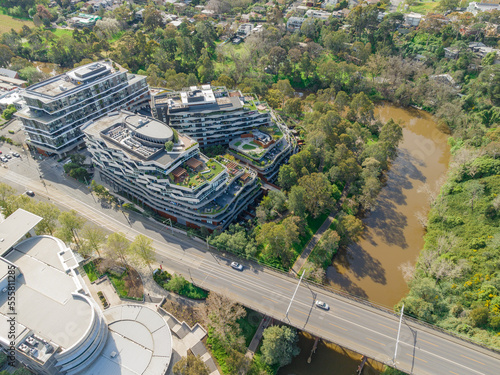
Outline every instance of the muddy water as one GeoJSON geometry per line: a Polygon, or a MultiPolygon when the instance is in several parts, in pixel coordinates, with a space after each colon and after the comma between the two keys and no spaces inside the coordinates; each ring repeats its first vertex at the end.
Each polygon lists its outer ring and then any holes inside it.
{"type": "MultiPolygon", "coordinates": [[[[445,174],[449,160],[449,149],[446,135],[438,131],[432,117],[423,111],[403,109],[388,105],[376,107],[376,115],[383,121],[387,121],[391,118],[402,122],[404,138],[400,145],[398,155],[386,177],[386,183],[379,196],[377,207],[363,220],[366,227],[364,237],[337,257],[328,272],[328,277],[332,285],[376,303],[391,307],[403,297],[408,290],[398,266],[406,262],[414,262],[423,245],[423,230],[416,217],[415,212],[427,213],[429,209],[427,195],[421,190],[425,184],[435,191],[440,178],[445,174]]],[[[349,375],[354,374],[362,356],[330,343],[320,343],[311,363],[306,364],[315,339],[307,334],[301,333],[299,343],[302,352],[290,365],[281,369],[278,375],[349,375]]],[[[378,375],[383,368],[380,363],[368,361],[363,373],[365,375],[378,375]]]]}
{"type": "Polygon", "coordinates": [[[396,158],[386,176],[386,182],[378,198],[376,208],[363,220],[366,228],[362,239],[337,256],[332,267],[328,271],[327,275],[331,284],[355,295],[366,298],[375,303],[391,307],[401,299],[408,290],[399,266],[409,261],[413,263],[423,246],[423,229],[417,218],[416,213],[427,214],[429,209],[428,195],[424,191],[426,186],[435,191],[439,188],[439,182],[445,174],[449,160],[449,149],[446,135],[437,130],[436,125],[431,116],[423,111],[403,109],[388,105],[376,107],[376,115],[383,121],[387,121],[391,118],[403,124],[403,138],[396,158]]]}

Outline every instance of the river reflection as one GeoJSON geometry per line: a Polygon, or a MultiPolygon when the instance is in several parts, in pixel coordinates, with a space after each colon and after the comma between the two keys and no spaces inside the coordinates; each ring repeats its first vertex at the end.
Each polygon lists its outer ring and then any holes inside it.
{"type": "MultiPolygon", "coordinates": [[[[440,179],[445,175],[450,157],[447,141],[448,136],[438,131],[435,123],[430,115],[422,111],[404,109],[389,105],[376,107],[375,114],[384,122],[392,118],[397,121],[401,121],[404,126],[403,137],[397,156],[386,176],[386,183],[378,197],[377,206],[363,221],[366,227],[363,238],[338,255],[327,273],[330,284],[361,297],[367,298],[371,301],[391,308],[407,293],[407,286],[399,269],[400,265],[409,261],[414,263],[423,245],[423,230],[415,214],[421,211],[425,216],[430,208],[427,196],[423,191],[424,184],[437,191],[440,179]]],[[[346,350],[336,345],[320,343],[311,364],[306,363],[315,340],[309,334],[301,333],[300,338],[301,354],[289,365],[279,370],[279,375],[354,375],[360,362],[360,355],[346,350]]],[[[368,364],[363,371],[363,375],[375,375],[380,373],[382,365],[376,362],[368,364]]]]}

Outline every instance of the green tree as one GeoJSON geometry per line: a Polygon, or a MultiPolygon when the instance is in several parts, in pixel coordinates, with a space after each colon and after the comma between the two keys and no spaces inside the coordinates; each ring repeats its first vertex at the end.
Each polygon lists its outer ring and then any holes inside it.
{"type": "Polygon", "coordinates": [[[56,230],[57,226],[58,219],[61,214],[59,209],[53,204],[46,202],[37,202],[33,207],[32,212],[44,219],[37,224],[36,231],[37,234],[46,234],[53,235],[54,231],[56,230]]]}
{"type": "Polygon", "coordinates": [[[340,215],[339,224],[337,229],[340,235],[344,237],[347,242],[353,241],[354,242],[359,238],[363,231],[363,224],[361,220],[352,215],[344,214],[345,215],[340,215]]]}
{"type": "Polygon", "coordinates": [[[112,259],[116,259],[120,260],[123,264],[127,265],[127,258],[130,253],[130,243],[123,233],[119,232],[115,232],[108,236],[107,243],[107,253],[108,257],[112,259]]]}
{"type": "Polygon", "coordinates": [[[290,115],[301,116],[303,111],[303,107],[302,100],[299,98],[293,98],[286,101],[284,109],[285,112],[290,115]]]}
{"type": "Polygon", "coordinates": [[[471,181],[466,184],[464,189],[468,197],[470,205],[471,205],[471,211],[475,210],[474,209],[474,204],[484,193],[484,185],[479,182],[480,181],[474,180],[472,181],[471,181]]]}
{"type": "Polygon", "coordinates": [[[305,198],[305,205],[308,212],[315,218],[333,208],[335,202],[331,194],[332,190],[331,185],[326,176],[321,173],[312,173],[312,174],[301,177],[298,183],[306,191],[305,198]]]}
{"type": "Polygon", "coordinates": [[[131,245],[131,251],[133,255],[137,257],[139,261],[146,265],[151,269],[151,265],[155,260],[155,253],[154,249],[152,245],[153,241],[149,238],[139,233],[135,238],[131,245]]]}
{"type": "Polygon", "coordinates": [[[174,375],[209,375],[209,369],[201,359],[199,356],[190,355],[181,358],[174,366],[173,371],[174,375]]]}
{"type": "Polygon", "coordinates": [[[316,264],[321,266],[324,263],[330,263],[334,254],[337,252],[339,246],[340,238],[339,234],[334,230],[328,229],[323,235],[318,243],[314,249],[314,251],[311,255],[312,261],[316,264]]]}
{"type": "Polygon", "coordinates": [[[275,109],[279,107],[282,102],[284,101],[284,97],[282,93],[278,90],[276,89],[269,89],[265,97],[265,99],[270,106],[275,109]]]}
{"type": "Polygon", "coordinates": [[[13,116],[14,113],[18,111],[14,105],[10,105],[3,111],[2,116],[5,120],[10,120],[13,116]]]}
{"type": "Polygon", "coordinates": [[[182,275],[173,275],[173,276],[168,282],[166,286],[168,290],[176,293],[180,293],[183,289],[187,287],[189,283],[182,275]]]}
{"type": "Polygon", "coordinates": [[[83,226],[85,222],[85,219],[79,216],[75,210],[62,212],[57,219],[62,226],[58,229],[58,233],[61,239],[67,243],[69,243],[73,240],[74,242],[78,244],[78,240],[77,233],[83,226]]]}
{"type": "Polygon", "coordinates": [[[165,150],[168,152],[172,151],[173,147],[174,147],[174,143],[171,141],[169,141],[165,143],[165,150]]]}
{"type": "Polygon", "coordinates": [[[487,325],[489,316],[489,311],[488,307],[481,306],[472,310],[469,314],[469,316],[472,321],[474,326],[479,327],[483,327],[487,325]]]}
{"type": "Polygon", "coordinates": [[[96,226],[92,224],[86,224],[81,231],[82,247],[84,255],[89,255],[95,252],[101,257],[101,253],[100,251],[102,246],[106,240],[106,232],[100,227],[96,226]]]}
{"type": "Polygon", "coordinates": [[[273,326],[265,329],[263,333],[263,340],[261,348],[262,356],[265,363],[271,366],[283,367],[291,362],[293,357],[300,353],[300,349],[297,344],[298,342],[298,336],[296,330],[287,326],[273,326]]]}
{"type": "Polygon", "coordinates": [[[8,197],[14,195],[15,193],[16,192],[14,188],[9,185],[4,183],[0,183],[0,202],[4,202],[7,198],[8,197]]]}
{"type": "Polygon", "coordinates": [[[293,186],[290,191],[288,195],[288,207],[293,214],[301,218],[305,218],[306,214],[306,205],[305,203],[307,194],[306,190],[301,186],[293,186]]]}
{"type": "Polygon", "coordinates": [[[297,173],[295,171],[293,167],[287,164],[283,164],[280,168],[278,176],[278,184],[286,191],[288,191],[297,183],[298,179],[297,173]]]}
{"type": "Polygon", "coordinates": [[[403,137],[402,127],[397,123],[394,120],[390,119],[387,123],[382,126],[379,137],[379,140],[387,151],[387,155],[392,158],[396,155],[396,151],[399,143],[403,137]]]}
{"type": "Polygon", "coordinates": [[[4,44],[0,44],[0,67],[7,67],[11,61],[14,56],[14,55],[11,50],[8,46],[4,44]]]}

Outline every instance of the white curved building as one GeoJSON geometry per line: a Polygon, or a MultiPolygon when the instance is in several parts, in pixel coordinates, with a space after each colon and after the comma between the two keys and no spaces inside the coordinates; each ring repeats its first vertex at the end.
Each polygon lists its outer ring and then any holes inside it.
{"type": "Polygon", "coordinates": [[[171,334],[166,323],[158,313],[144,306],[124,305],[110,309],[103,313],[87,291],[78,270],[78,264],[72,251],[59,239],[49,236],[36,236],[20,241],[42,218],[19,209],[0,224],[0,253],[0,332],[0,343],[8,353],[36,373],[54,375],[100,374],[163,375],[169,365],[172,351],[171,334]],[[134,358],[138,365],[132,365],[130,358],[134,358]]]}

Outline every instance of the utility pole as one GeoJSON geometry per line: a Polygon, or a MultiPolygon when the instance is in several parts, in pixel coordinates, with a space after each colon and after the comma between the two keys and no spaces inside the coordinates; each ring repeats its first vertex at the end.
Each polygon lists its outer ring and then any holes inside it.
{"type": "Polygon", "coordinates": [[[404,305],[403,303],[401,310],[399,325],[397,337],[395,351],[393,360],[393,364],[395,364],[396,360],[397,353],[399,340],[401,327],[403,315],[404,309],[404,305]]]}
{"type": "Polygon", "coordinates": [[[303,277],[305,273],[306,272],[303,272],[300,278],[299,283],[298,283],[294,293],[292,297],[289,305],[286,311],[285,317],[286,316],[288,319],[288,313],[293,301],[299,287],[303,277]]]}

